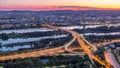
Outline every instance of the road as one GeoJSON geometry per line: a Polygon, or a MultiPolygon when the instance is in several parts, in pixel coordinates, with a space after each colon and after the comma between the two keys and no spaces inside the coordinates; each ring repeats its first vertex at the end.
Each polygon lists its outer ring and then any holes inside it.
{"type": "MultiPolygon", "coordinates": [[[[78,47],[74,47],[73,49],[73,47],[68,49],[69,46],[76,40],[77,40],[79,44],[82,49],[83,50],[84,50],[84,54],[87,54],[88,55],[90,59],[92,59],[96,61],[102,65],[103,65],[107,68],[111,68],[110,65],[110,64],[103,60],[99,58],[100,57],[96,55],[95,56],[93,52],[97,50],[97,48],[86,40],[85,41],[84,37],[77,33],[73,31],[69,30],[65,30],[61,28],[56,27],[49,25],[44,25],[52,29],[56,29],[70,33],[73,35],[73,39],[63,46],[50,49],[45,50],[41,50],[35,51],[24,53],[16,54],[4,56],[0,56],[0,60],[4,61],[7,60],[20,58],[35,57],[41,56],[54,55],[60,55],[58,54],[62,53],[66,51],[70,51],[71,52],[72,51],[74,53],[74,51],[72,50],[78,49],[80,49],[78,47]],[[90,51],[92,50],[87,46],[91,46],[92,47],[94,51],[90,51]]],[[[77,55],[78,55],[81,53],[79,52],[77,55]]],[[[74,54],[70,54],[70,55],[74,55],[74,54]]],[[[83,52],[81,52],[82,53],[83,55],[83,52]]],[[[67,54],[62,54],[65,55],[67,54]]]]}
{"type": "Polygon", "coordinates": [[[74,37],[76,37],[79,44],[84,51],[90,58],[91,59],[95,60],[96,61],[107,68],[112,68],[110,67],[111,65],[110,64],[103,60],[98,56],[93,54],[93,52],[85,45],[89,45],[92,46],[86,42],[83,38],[84,37],[79,36],[81,35],[75,32],[70,30],[66,30],[56,27],[49,25],[45,25],[47,24],[43,25],[44,26],[46,26],[52,29],[56,29],[67,32],[71,33],[74,37]]]}
{"type": "MultiPolygon", "coordinates": [[[[17,54],[13,54],[4,56],[0,56],[0,60],[3,61],[7,60],[11,60],[19,58],[23,58],[34,57],[42,56],[53,55],[58,55],[60,53],[62,53],[66,51],[63,47],[58,47],[54,48],[45,50],[41,50],[29,52],[17,54]]],[[[80,48],[74,47],[68,49],[73,50],[75,50],[80,48]]],[[[86,54],[84,53],[83,53],[84,55],[86,54]]],[[[60,55],[61,55],[62,54],[60,54],[60,55]]]]}
{"type": "Polygon", "coordinates": [[[78,49],[83,50],[80,48],[76,47],[68,48],[76,39],[76,37],[72,37],[74,38],[71,40],[63,46],[58,47],[50,49],[36,49],[30,52],[31,51],[26,52],[26,53],[12,54],[4,56],[0,56],[0,60],[4,61],[7,60],[11,60],[19,58],[23,58],[34,57],[42,56],[51,55],[85,55],[85,52],[79,52],[79,54],[61,54],[59,53],[64,53],[66,51],[74,53],[77,53],[72,50],[74,50],[78,49]]]}
{"type": "Polygon", "coordinates": [[[116,39],[114,40],[101,42],[95,43],[93,44],[97,46],[105,45],[113,43],[120,42],[120,39],[116,39]]]}
{"type": "MultiPolygon", "coordinates": [[[[73,35],[72,33],[75,33],[73,31],[69,30],[62,29],[58,27],[55,27],[54,25],[54,27],[50,25],[46,24],[41,25],[49,28],[55,30],[57,29],[58,30],[64,31],[72,34],[73,35]]],[[[92,46],[92,47],[94,50],[95,52],[97,49],[97,47],[93,45],[89,42],[82,36],[79,34],[77,35],[80,35],[84,42],[91,46],[92,46]]],[[[74,35],[74,37],[75,37],[75,36],[74,35]]]]}
{"type": "Polygon", "coordinates": [[[72,53],[79,53],[74,51],[73,51],[68,48],[76,39],[76,37],[73,37],[72,41],[71,39],[70,42],[66,43],[64,46],[65,50],[72,53]]]}
{"type": "MultiPolygon", "coordinates": [[[[77,52],[70,49],[69,48],[71,44],[75,41],[76,41],[76,37],[74,36],[73,35],[73,39],[72,39],[67,43],[63,46],[67,52],[73,53],[71,54],[60,54],[63,55],[85,55],[87,53],[83,52],[77,52]]],[[[80,47],[79,48],[80,50],[84,50],[80,47]]],[[[90,48],[89,46],[88,48],[90,48]]]]}

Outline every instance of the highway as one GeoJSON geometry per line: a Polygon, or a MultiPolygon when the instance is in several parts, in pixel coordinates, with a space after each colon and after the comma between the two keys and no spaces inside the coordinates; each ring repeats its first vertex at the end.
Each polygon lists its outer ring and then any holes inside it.
{"type": "Polygon", "coordinates": [[[97,50],[96,46],[95,46],[89,42],[85,39],[84,38],[84,37],[77,33],[73,31],[69,30],[64,30],[64,29],[49,25],[42,25],[45,26],[51,29],[55,29],[67,32],[72,34],[73,38],[73,39],[69,41],[69,42],[62,46],[54,48],[43,50],[41,50],[29,52],[17,54],[13,54],[5,56],[0,56],[0,60],[4,61],[7,60],[11,60],[19,58],[35,57],[41,56],[54,55],[63,55],[60,53],[64,53],[66,51],[74,53],[72,54],[62,54],[65,55],[81,55],[79,54],[83,55],[87,54],[89,57],[91,59],[96,61],[102,65],[106,67],[104,68],[112,68],[110,67],[111,65],[104,60],[100,59],[101,58],[93,53],[93,52],[97,50]],[[81,48],[76,47],[68,48],[75,40],[77,40],[79,44],[79,45],[81,48]],[[83,48],[81,49],[85,51],[83,52],[76,52],[72,50],[80,49],[83,48]],[[93,49],[92,51],[90,48],[90,47],[93,49]]]}
{"type": "MultiPolygon", "coordinates": [[[[73,37],[73,39],[71,39],[68,43],[65,44],[65,45],[59,47],[56,47],[56,48],[51,48],[51,49],[35,49],[33,51],[30,51],[25,53],[19,53],[19,54],[10,54],[10,55],[6,55],[6,56],[4,55],[4,56],[0,56],[0,59],[1,61],[5,61],[5,60],[13,60],[13,59],[17,59],[17,58],[28,58],[29,57],[47,56],[47,55],[65,55],[66,56],[66,55],[85,55],[85,52],[79,52],[79,54],[73,54],[73,53],[76,53],[76,52],[74,52],[73,50],[80,49],[80,50],[83,50],[80,47],[72,47],[72,48],[68,48],[76,40],[76,37],[73,37]],[[69,54],[67,53],[67,54],[61,54],[61,53],[64,53],[65,51],[67,51],[71,53],[72,52],[72,54],[69,54]]],[[[78,52],[77,53],[78,53],[78,52]]]]}
{"type": "Polygon", "coordinates": [[[86,43],[91,46],[92,46],[94,52],[97,51],[97,47],[89,42],[84,38],[85,37],[79,34],[83,41],[85,41],[85,43],[86,43]]]}
{"type": "Polygon", "coordinates": [[[116,40],[106,41],[95,43],[93,44],[96,46],[98,46],[110,44],[118,42],[120,42],[120,39],[114,39],[116,40]]]}
{"type": "MultiPolygon", "coordinates": [[[[57,47],[55,48],[43,50],[41,50],[29,52],[17,54],[13,54],[4,56],[0,56],[0,60],[3,61],[7,60],[11,60],[19,58],[23,58],[34,57],[44,56],[51,55],[59,55],[57,54],[62,55],[60,53],[64,53],[66,50],[62,47],[57,47]]],[[[74,47],[68,49],[73,50],[79,49],[80,48],[74,47]]],[[[82,54],[85,55],[85,53],[82,54]]],[[[63,55],[64,55],[65,54],[63,54],[63,55]]]]}
{"type": "Polygon", "coordinates": [[[42,25],[48,27],[52,29],[56,29],[67,32],[71,33],[74,37],[76,37],[79,44],[84,51],[90,58],[91,59],[95,60],[96,61],[107,68],[111,68],[111,65],[105,61],[103,60],[98,56],[93,54],[93,52],[85,45],[89,45],[92,46],[90,44],[83,39],[83,37],[79,36],[81,35],[75,32],[70,30],[66,30],[56,27],[52,26],[47,24],[48,25],[44,24],[46,25],[42,25]]]}
{"type": "MultiPolygon", "coordinates": [[[[57,29],[58,30],[64,31],[70,33],[75,37],[77,37],[72,34],[77,32],[75,32],[70,30],[68,30],[62,29],[58,27],[55,27],[54,25],[54,27],[50,25],[47,24],[43,25],[45,24],[41,25],[49,28],[55,30],[57,29]]],[[[97,51],[97,47],[92,44],[85,39],[84,37],[79,34],[77,35],[80,35],[84,42],[89,45],[93,47],[91,48],[95,49],[92,51],[97,51]]]]}
{"type": "MultiPolygon", "coordinates": [[[[67,43],[63,46],[67,52],[73,53],[71,54],[60,54],[63,55],[85,55],[87,53],[83,52],[77,52],[70,49],[69,48],[71,44],[75,41],[76,41],[76,37],[74,35],[73,39],[72,39],[67,43]]],[[[84,50],[80,47],[77,47],[81,50],[84,50]]],[[[88,48],[90,48],[89,46],[88,48]]]]}
{"type": "Polygon", "coordinates": [[[76,53],[68,48],[76,39],[76,37],[73,37],[72,41],[71,39],[70,42],[66,43],[64,46],[65,50],[72,53],[76,53]]]}

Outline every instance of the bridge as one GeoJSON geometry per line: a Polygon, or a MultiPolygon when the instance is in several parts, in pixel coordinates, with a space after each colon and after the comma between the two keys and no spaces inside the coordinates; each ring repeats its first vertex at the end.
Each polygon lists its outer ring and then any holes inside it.
{"type": "Polygon", "coordinates": [[[89,57],[91,59],[95,60],[96,61],[107,68],[111,68],[111,65],[105,61],[100,58],[99,56],[95,55],[94,54],[86,45],[89,45],[93,47],[95,51],[96,49],[96,47],[95,47],[89,43],[88,44],[87,40],[84,39],[81,35],[76,32],[70,30],[66,30],[56,27],[52,26],[47,24],[47,26],[46,24],[42,26],[46,26],[50,28],[55,29],[61,30],[72,34],[75,38],[76,37],[77,40],[79,44],[84,51],[89,57]]]}
{"type": "Polygon", "coordinates": [[[48,25],[42,25],[52,29],[56,29],[67,32],[71,34],[72,34],[73,38],[73,39],[69,41],[69,42],[62,46],[54,48],[42,50],[37,50],[30,52],[16,54],[12,54],[4,56],[0,56],[0,60],[3,61],[7,60],[11,60],[19,58],[35,57],[41,56],[54,55],[83,55],[87,54],[89,57],[91,59],[96,61],[107,68],[111,68],[111,65],[104,60],[103,60],[98,56],[93,53],[93,52],[97,50],[97,47],[92,44],[86,40],[85,41],[84,37],[77,33],[73,31],[69,30],[65,30],[54,26],[48,25]],[[70,47],[70,45],[76,40],[77,40],[79,44],[79,47],[70,47]],[[83,50],[83,52],[79,52],[73,51],[77,49],[79,49],[83,50]],[[64,54],[66,53],[63,53],[67,51],[71,53],[69,54],[64,54]]]}

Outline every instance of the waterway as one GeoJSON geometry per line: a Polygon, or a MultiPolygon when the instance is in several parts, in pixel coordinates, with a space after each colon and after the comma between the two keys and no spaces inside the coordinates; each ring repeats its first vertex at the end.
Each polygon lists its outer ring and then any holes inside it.
{"type": "MultiPolygon", "coordinates": [[[[8,34],[13,33],[22,33],[35,32],[42,32],[53,31],[53,30],[45,28],[29,28],[27,29],[20,29],[6,30],[2,30],[1,29],[0,34],[4,33],[8,34]]],[[[65,27],[61,27],[59,28],[66,29],[71,29],[69,30],[78,29],[82,29],[84,27],[82,26],[63,26],[65,27]]],[[[87,25],[86,28],[94,28],[104,26],[102,25],[87,25]]]]}
{"type": "Polygon", "coordinates": [[[28,42],[37,41],[45,39],[54,38],[54,39],[59,38],[67,37],[67,35],[63,34],[62,35],[58,35],[48,36],[43,37],[29,38],[22,38],[10,39],[3,41],[4,40],[0,40],[1,45],[2,43],[2,48],[0,50],[3,51],[10,51],[17,50],[23,48],[30,48],[31,46],[32,45],[27,45],[17,46],[9,47],[5,47],[5,45],[16,43],[21,43],[28,42]]]}

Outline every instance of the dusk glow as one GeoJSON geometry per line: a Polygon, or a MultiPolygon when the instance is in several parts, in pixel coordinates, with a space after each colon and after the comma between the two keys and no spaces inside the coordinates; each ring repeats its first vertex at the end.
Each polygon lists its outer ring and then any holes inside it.
{"type": "Polygon", "coordinates": [[[0,68],[120,68],[120,14],[120,0],[0,0],[0,68]]]}
{"type": "Polygon", "coordinates": [[[22,9],[27,10],[59,10],[57,9],[63,10],[70,9],[77,10],[81,9],[81,5],[83,10],[83,7],[88,7],[86,8],[85,9],[89,8],[88,9],[92,7],[93,8],[102,8],[107,9],[105,8],[110,9],[120,9],[120,0],[0,0],[0,10],[24,10],[22,9]],[[58,6],[76,6],[78,7],[79,5],[79,8],[73,7],[66,8],[66,7],[59,8],[58,6]]]}

